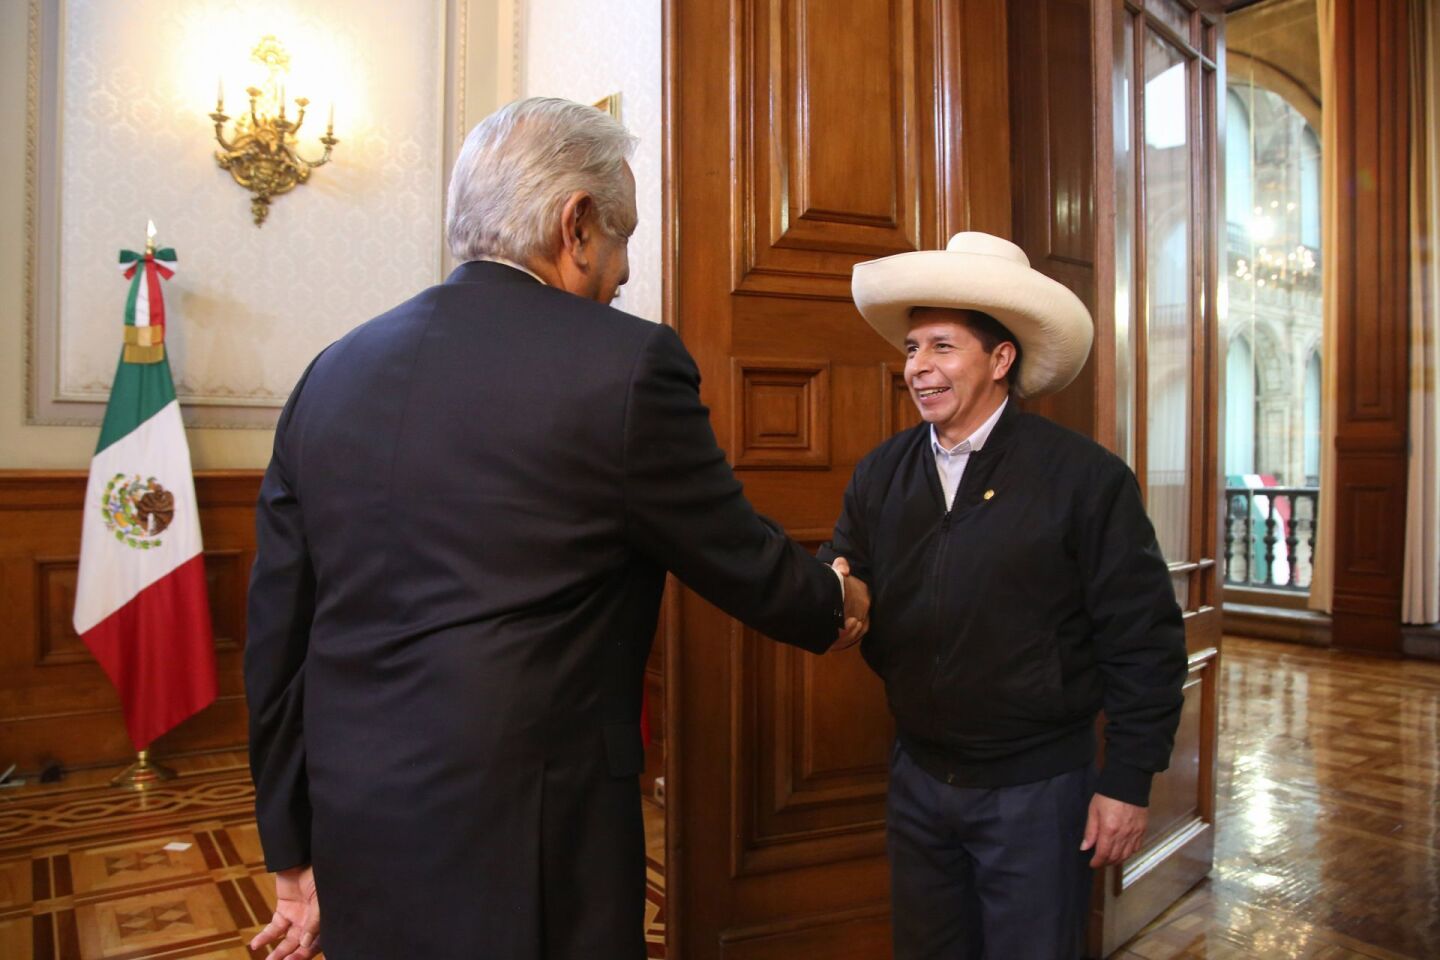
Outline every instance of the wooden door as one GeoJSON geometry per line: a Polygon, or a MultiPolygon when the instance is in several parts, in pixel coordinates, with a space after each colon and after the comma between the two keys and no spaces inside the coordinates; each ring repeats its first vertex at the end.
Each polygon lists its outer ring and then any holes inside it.
{"type": "MultiPolygon", "coordinates": [[[[828,538],[850,472],[861,456],[915,416],[899,376],[900,356],[868,328],[850,302],[850,268],[860,260],[942,245],[951,232],[968,228],[1008,231],[1009,197],[1004,25],[1001,0],[737,0],[666,4],[668,315],[699,363],[713,425],[753,503],[811,548],[828,538]],[[967,123],[986,135],[961,137],[967,123]]],[[[667,904],[671,958],[884,958],[890,953],[883,809],[892,729],[881,685],[854,650],[819,658],[778,646],[720,613],[686,590],[675,590],[667,607],[667,904]]]]}
{"type": "Polygon", "coordinates": [[[1185,618],[1190,664],[1183,714],[1169,770],[1154,780],[1147,837],[1138,854],[1099,877],[1090,932],[1091,952],[1108,955],[1207,874],[1213,862],[1217,693],[1220,642],[1219,503],[1223,494],[1218,461],[1218,239],[1220,146],[1216,113],[1224,102],[1222,10],[1214,0],[1099,0],[1095,8],[1100,105],[1110,111],[1097,155],[1103,172],[1099,315],[1115,324],[1108,334],[1115,374],[1099,381],[1113,391],[1113,435],[1106,439],[1135,469],[1185,618]]]}

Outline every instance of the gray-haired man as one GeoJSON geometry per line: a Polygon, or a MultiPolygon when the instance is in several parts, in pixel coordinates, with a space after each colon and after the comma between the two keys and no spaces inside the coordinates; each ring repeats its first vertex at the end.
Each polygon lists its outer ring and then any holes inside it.
{"type": "Polygon", "coordinates": [[[357,329],[315,358],[282,413],[257,513],[258,549],[250,596],[246,675],[259,829],[281,903],[254,946],[278,942],[277,957],[312,957],[324,903],[324,947],[344,958],[643,958],[644,853],[637,778],[644,761],[638,723],[643,675],[666,569],[713,602],[773,637],[817,652],[829,648],[849,616],[851,637],[863,629],[865,589],[843,588],[838,576],[752,511],[713,438],[694,365],[674,332],[607,306],[628,274],[627,241],[636,224],[634,181],[625,158],[634,140],[613,120],[588,106],[536,98],[509,105],[471,131],[457,162],[450,189],[449,242],[461,265],[447,281],[357,329]]]}

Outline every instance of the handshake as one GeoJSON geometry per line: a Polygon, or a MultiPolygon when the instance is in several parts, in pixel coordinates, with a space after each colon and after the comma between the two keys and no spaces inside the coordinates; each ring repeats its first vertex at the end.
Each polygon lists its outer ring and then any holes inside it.
{"type": "Polygon", "coordinates": [[[869,629],[870,592],[867,584],[852,575],[846,558],[841,557],[834,560],[831,566],[844,580],[844,626],[838,631],[836,640],[829,652],[845,650],[859,642],[869,629]]]}

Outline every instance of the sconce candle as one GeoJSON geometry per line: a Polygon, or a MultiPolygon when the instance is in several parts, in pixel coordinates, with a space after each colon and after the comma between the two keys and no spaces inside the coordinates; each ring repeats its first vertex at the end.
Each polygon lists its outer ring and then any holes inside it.
{"type": "MultiPolygon", "coordinates": [[[[234,181],[252,194],[251,207],[255,225],[261,226],[268,216],[271,199],[307,182],[313,170],[330,161],[333,147],[340,141],[333,136],[333,102],[330,121],[325,134],[318,139],[325,149],[319,160],[309,160],[299,155],[296,137],[304,122],[309,100],[303,97],[294,99],[298,110],[294,122],[287,119],[285,85],[278,85],[278,112],[272,116],[262,112],[257,103],[263,91],[255,87],[248,87],[249,113],[237,118],[231,139],[225,137],[225,124],[231,119],[223,111],[223,77],[217,89],[217,107],[210,117],[214,123],[215,138],[222,149],[215,154],[218,165],[230,173],[234,181]]],[[[288,56],[273,35],[263,38],[252,54],[252,58],[272,65],[272,81],[277,61],[288,65],[288,56]]]]}

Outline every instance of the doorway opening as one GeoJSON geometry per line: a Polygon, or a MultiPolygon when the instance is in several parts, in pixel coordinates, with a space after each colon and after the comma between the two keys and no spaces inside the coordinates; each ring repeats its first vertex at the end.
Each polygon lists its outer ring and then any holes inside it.
{"type": "Polygon", "coordinates": [[[1226,603],[1266,608],[1303,610],[1313,576],[1313,557],[1320,500],[1321,392],[1329,352],[1323,339],[1321,213],[1321,120],[1319,36],[1314,0],[1268,0],[1228,17],[1225,162],[1226,177],[1222,324],[1225,349],[1223,472],[1226,478],[1223,556],[1226,603]]]}

